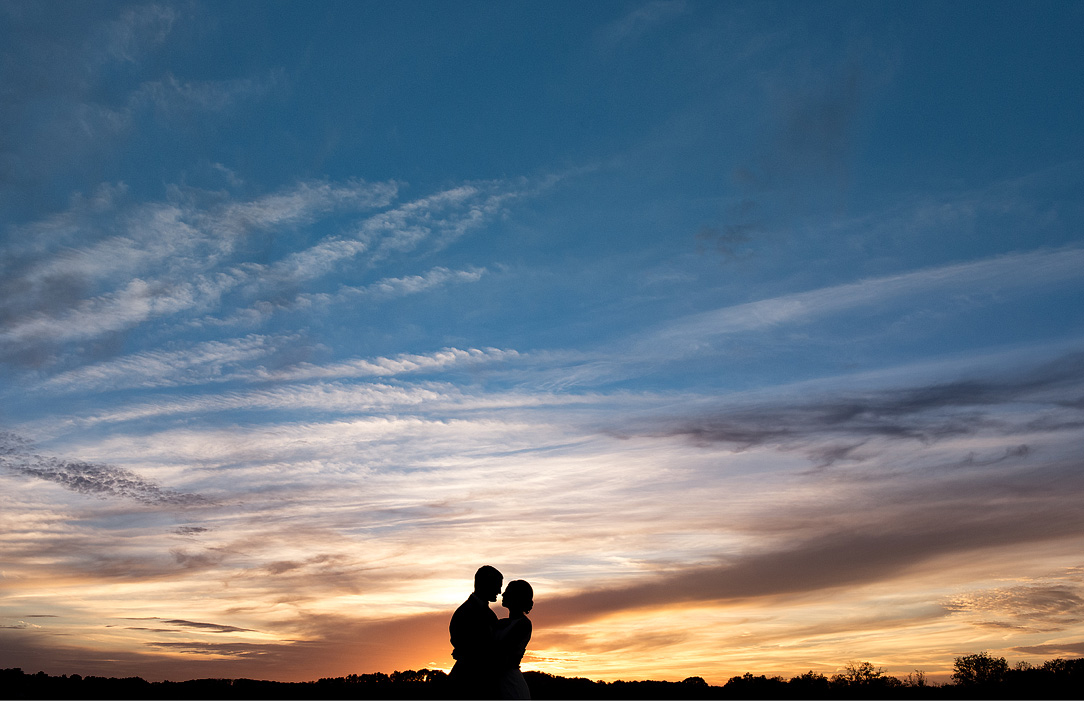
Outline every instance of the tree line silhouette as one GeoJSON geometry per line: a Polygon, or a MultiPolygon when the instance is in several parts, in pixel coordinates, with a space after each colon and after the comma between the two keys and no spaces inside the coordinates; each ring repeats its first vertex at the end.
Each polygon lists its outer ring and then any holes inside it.
{"type": "MultiPolygon", "coordinates": [[[[790,678],[747,674],[732,677],[722,686],[709,685],[702,677],[690,677],[678,682],[656,681],[598,681],[582,678],[569,678],[536,671],[523,672],[534,699],[826,699],[830,698],[957,699],[999,698],[1006,699],[1077,699],[1084,690],[1084,658],[1048,660],[1040,665],[1021,662],[1010,668],[1005,658],[982,652],[955,658],[951,682],[943,684],[930,683],[920,669],[898,678],[869,662],[848,662],[840,672],[829,677],[813,670],[790,678]]],[[[10,699],[403,699],[444,699],[449,691],[447,676],[442,670],[423,669],[344,676],[303,682],[281,682],[244,679],[200,679],[178,682],[149,682],[139,677],[116,678],[99,676],[26,674],[20,668],[0,669],[0,687],[10,699]]]]}

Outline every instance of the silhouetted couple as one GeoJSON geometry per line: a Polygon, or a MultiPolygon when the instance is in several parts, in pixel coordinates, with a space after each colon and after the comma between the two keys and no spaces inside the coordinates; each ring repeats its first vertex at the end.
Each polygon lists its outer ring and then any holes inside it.
{"type": "Polygon", "coordinates": [[[501,603],[509,612],[508,618],[500,619],[489,607],[489,602],[495,601],[502,588],[503,576],[496,568],[486,565],[477,570],[474,580],[474,591],[452,616],[449,628],[455,663],[449,675],[455,694],[460,698],[495,699],[530,699],[529,690],[519,666],[532,632],[532,623],[526,615],[533,608],[533,589],[525,580],[514,580],[505,588],[501,603]]]}

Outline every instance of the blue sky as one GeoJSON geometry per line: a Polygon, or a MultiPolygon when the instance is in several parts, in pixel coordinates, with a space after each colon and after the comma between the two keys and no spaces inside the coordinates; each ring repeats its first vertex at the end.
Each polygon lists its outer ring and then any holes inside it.
{"type": "Polygon", "coordinates": [[[530,664],[549,672],[607,678],[726,678],[734,672],[830,672],[850,659],[870,659],[895,671],[945,672],[953,656],[988,648],[1017,660],[1083,655],[1080,496],[1084,346],[1084,181],[1082,3],[706,3],[677,1],[571,3],[0,3],[0,414],[4,544],[0,644],[11,664],[35,671],[297,679],[450,664],[445,621],[483,562],[535,583],[538,603],[530,664]]]}

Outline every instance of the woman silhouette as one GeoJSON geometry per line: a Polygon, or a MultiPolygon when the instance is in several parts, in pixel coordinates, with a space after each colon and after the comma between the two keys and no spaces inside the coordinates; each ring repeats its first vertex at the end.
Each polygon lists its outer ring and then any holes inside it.
{"type": "Polygon", "coordinates": [[[503,594],[501,605],[508,609],[509,617],[499,620],[495,635],[498,666],[498,699],[530,699],[530,692],[519,666],[532,633],[532,623],[526,615],[533,607],[533,590],[530,584],[522,580],[515,580],[508,583],[503,594]]]}

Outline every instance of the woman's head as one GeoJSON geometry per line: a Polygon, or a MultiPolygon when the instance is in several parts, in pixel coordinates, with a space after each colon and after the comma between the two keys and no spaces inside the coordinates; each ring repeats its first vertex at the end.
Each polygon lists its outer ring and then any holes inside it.
{"type": "Polygon", "coordinates": [[[528,613],[533,607],[533,590],[530,584],[523,580],[514,580],[509,582],[504,591],[501,605],[510,610],[516,610],[528,613]]]}

